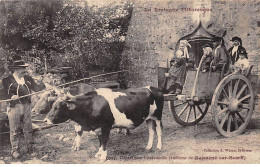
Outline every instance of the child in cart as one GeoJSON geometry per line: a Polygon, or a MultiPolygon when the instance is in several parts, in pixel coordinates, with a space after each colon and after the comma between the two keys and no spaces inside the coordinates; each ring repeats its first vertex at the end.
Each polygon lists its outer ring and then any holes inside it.
{"type": "Polygon", "coordinates": [[[237,73],[246,74],[247,71],[250,65],[248,59],[245,57],[247,57],[247,53],[245,49],[241,49],[241,51],[239,57],[239,58],[235,63],[233,69],[234,67],[234,73],[237,73]]]}

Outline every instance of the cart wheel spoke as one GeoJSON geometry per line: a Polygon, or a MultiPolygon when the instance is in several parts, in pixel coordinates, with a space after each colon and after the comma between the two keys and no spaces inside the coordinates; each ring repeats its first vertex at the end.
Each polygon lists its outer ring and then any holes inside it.
{"type": "Polygon", "coordinates": [[[187,115],[186,116],[185,122],[188,122],[190,114],[192,108],[191,105],[187,115]]]}
{"type": "Polygon", "coordinates": [[[243,86],[240,90],[236,96],[236,99],[238,99],[244,91],[247,86],[246,84],[244,85],[243,86]]]}
{"type": "Polygon", "coordinates": [[[229,112],[227,112],[221,121],[220,126],[222,129],[225,122],[229,115],[229,112]]]}
{"type": "Polygon", "coordinates": [[[179,103],[173,106],[176,107],[177,107],[186,103],[188,102],[182,102],[184,103],[179,103]]]}
{"type": "Polygon", "coordinates": [[[231,103],[229,102],[217,101],[218,104],[227,105],[229,105],[231,103]]]}
{"type": "Polygon", "coordinates": [[[229,101],[229,97],[226,92],[224,88],[223,90],[224,94],[227,100],[229,101]]]}
{"type": "Polygon", "coordinates": [[[230,132],[231,126],[232,117],[230,113],[228,117],[227,131],[228,132],[230,132]]]}
{"type": "Polygon", "coordinates": [[[228,111],[228,108],[223,108],[225,109],[220,110],[218,114],[220,115],[225,112],[228,111]]]}
{"type": "Polygon", "coordinates": [[[240,103],[245,100],[249,98],[250,97],[252,96],[249,94],[245,96],[240,99],[239,98],[239,103],[240,103]]]}
{"type": "Polygon", "coordinates": [[[199,110],[201,113],[202,114],[204,114],[200,106],[198,105],[196,105],[199,110]]]}
{"type": "Polygon", "coordinates": [[[238,87],[240,80],[239,78],[235,84],[233,91],[233,96],[231,97],[236,97],[236,95],[238,87]]]}
{"type": "Polygon", "coordinates": [[[244,124],[245,122],[245,121],[243,117],[241,116],[239,112],[235,111],[235,112],[241,120],[244,124]]]}
{"type": "Polygon", "coordinates": [[[189,106],[188,102],[178,115],[179,118],[189,106]]]}
{"type": "Polygon", "coordinates": [[[232,79],[231,81],[228,85],[229,99],[233,98],[232,97],[232,79]]]}
{"type": "Polygon", "coordinates": [[[238,128],[238,124],[236,119],[235,114],[232,114],[234,124],[236,131],[238,128]]]}
{"type": "Polygon", "coordinates": [[[197,117],[196,118],[196,114],[195,105],[193,107],[194,118],[194,122],[195,121],[197,117]]]}

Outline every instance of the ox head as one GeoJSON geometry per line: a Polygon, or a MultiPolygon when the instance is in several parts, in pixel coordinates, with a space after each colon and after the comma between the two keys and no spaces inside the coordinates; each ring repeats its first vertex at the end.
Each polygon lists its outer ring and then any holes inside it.
{"type": "Polygon", "coordinates": [[[47,91],[43,93],[40,98],[35,105],[32,110],[32,112],[34,112],[38,114],[44,114],[45,112],[45,115],[48,111],[49,104],[48,99],[51,94],[51,91],[47,91]]]}
{"type": "Polygon", "coordinates": [[[64,122],[70,119],[71,112],[75,110],[76,108],[76,103],[75,105],[76,99],[76,97],[71,95],[72,94],[67,93],[67,94],[63,96],[58,98],[53,104],[51,109],[44,120],[45,121],[49,124],[55,124],[64,122]]]}

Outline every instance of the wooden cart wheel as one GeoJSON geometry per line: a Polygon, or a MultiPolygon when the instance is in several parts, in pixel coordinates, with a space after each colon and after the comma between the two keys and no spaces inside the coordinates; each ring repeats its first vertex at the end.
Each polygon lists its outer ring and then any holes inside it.
{"type": "Polygon", "coordinates": [[[215,91],[212,99],[211,108],[213,118],[213,122],[216,127],[218,132],[224,136],[229,137],[236,136],[242,133],[246,128],[248,124],[253,113],[254,107],[254,93],[251,84],[245,76],[241,75],[228,75],[220,81],[215,91]]]}
{"type": "Polygon", "coordinates": [[[204,102],[188,101],[180,101],[176,100],[175,102],[173,101],[169,101],[169,110],[171,111],[174,118],[177,123],[183,126],[192,126],[198,124],[202,119],[205,115],[207,111],[209,106],[208,104],[204,102]]]}

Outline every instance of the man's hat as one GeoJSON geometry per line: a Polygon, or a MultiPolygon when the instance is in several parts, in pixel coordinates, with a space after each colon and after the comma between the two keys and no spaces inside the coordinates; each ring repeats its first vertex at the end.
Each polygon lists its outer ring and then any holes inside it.
{"type": "Polygon", "coordinates": [[[236,41],[236,40],[240,42],[241,42],[241,38],[240,38],[236,36],[232,38],[231,41],[236,41]]]}
{"type": "Polygon", "coordinates": [[[241,48],[240,52],[240,56],[241,54],[246,55],[247,55],[246,49],[242,48],[241,48]]]}
{"type": "Polygon", "coordinates": [[[201,47],[204,48],[208,47],[212,48],[213,47],[209,44],[205,44],[201,47]]]}
{"type": "Polygon", "coordinates": [[[223,39],[220,37],[214,37],[212,40],[212,42],[219,42],[223,39]]]}
{"type": "Polygon", "coordinates": [[[24,68],[28,67],[29,64],[26,63],[22,60],[17,60],[13,61],[13,62],[10,66],[9,64],[9,68],[15,69],[18,68],[24,68]]]}

